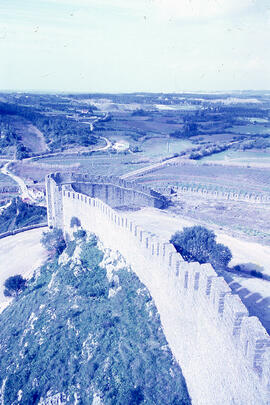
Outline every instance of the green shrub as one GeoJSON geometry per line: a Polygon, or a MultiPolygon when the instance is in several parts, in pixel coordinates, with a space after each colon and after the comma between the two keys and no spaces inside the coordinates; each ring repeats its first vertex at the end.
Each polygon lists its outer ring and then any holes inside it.
{"type": "Polygon", "coordinates": [[[14,198],[9,206],[1,212],[0,217],[0,233],[7,232],[5,231],[17,229],[22,227],[43,222],[45,222],[47,218],[46,212],[46,208],[32,205],[28,204],[24,202],[19,198],[14,198]]]}
{"type": "Polygon", "coordinates": [[[172,236],[170,241],[185,260],[189,262],[196,261],[200,263],[210,263],[216,269],[222,269],[226,268],[232,257],[230,249],[222,244],[216,243],[216,236],[213,231],[211,231],[204,227],[200,226],[194,226],[189,228],[185,227],[182,232],[177,232],[172,236]]]}
{"type": "Polygon", "coordinates": [[[256,270],[251,270],[250,275],[251,273],[251,276],[262,279],[263,278],[263,274],[260,272],[256,270]]]}
{"type": "Polygon", "coordinates": [[[68,255],[70,257],[72,257],[76,247],[76,242],[74,241],[69,241],[67,245],[65,251],[68,255]]]}
{"type": "Polygon", "coordinates": [[[56,228],[51,231],[45,232],[43,232],[43,235],[41,239],[41,242],[43,245],[51,255],[52,256],[56,254],[56,255],[60,255],[62,253],[66,246],[65,241],[63,237],[63,233],[61,229],[56,228]]]}
{"type": "Polygon", "coordinates": [[[70,223],[70,227],[72,228],[75,227],[79,227],[81,226],[81,222],[80,222],[79,218],[73,216],[71,219],[70,223]]]}
{"type": "MultiPolygon", "coordinates": [[[[94,392],[98,394],[103,404],[109,405],[136,404],[162,404],[187,405],[191,403],[180,367],[174,360],[163,333],[158,313],[149,293],[134,273],[124,268],[114,270],[117,279],[114,287],[120,287],[115,295],[109,296],[109,282],[105,269],[97,265],[86,270],[79,263],[75,269],[69,265],[59,265],[57,258],[44,264],[28,283],[26,291],[0,314],[1,325],[0,334],[0,384],[3,388],[3,395],[7,404],[18,403],[18,391],[22,390],[20,404],[38,404],[41,397],[45,398],[49,390],[52,396],[61,392],[64,401],[69,397],[68,403],[76,403],[76,397],[85,405],[92,404],[94,392]],[[53,276],[53,286],[48,287],[53,276]]],[[[95,262],[99,253],[96,237],[91,235],[88,242],[80,244],[88,262],[95,262]],[[91,261],[90,251],[94,254],[91,261]]]]}
{"type": "Polygon", "coordinates": [[[81,253],[80,258],[82,262],[83,267],[89,268],[91,269],[95,269],[103,259],[103,252],[98,249],[96,240],[93,238],[94,239],[89,241],[83,244],[81,253]]]}
{"type": "Polygon", "coordinates": [[[86,231],[81,229],[75,232],[73,232],[73,235],[75,239],[85,239],[86,235],[86,231]]]}
{"type": "Polygon", "coordinates": [[[25,289],[26,280],[20,275],[14,275],[16,276],[12,276],[7,279],[4,284],[5,289],[4,291],[4,295],[10,297],[17,297],[19,293],[25,289]]]}

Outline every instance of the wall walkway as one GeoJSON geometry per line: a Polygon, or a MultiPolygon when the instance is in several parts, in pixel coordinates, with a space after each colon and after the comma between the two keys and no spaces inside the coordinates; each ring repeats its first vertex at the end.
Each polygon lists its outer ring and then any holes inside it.
{"type": "Polygon", "coordinates": [[[63,189],[61,203],[62,226],[67,237],[73,233],[70,224],[72,216],[78,217],[84,229],[96,233],[105,246],[120,251],[140,279],[148,288],[158,309],[166,338],[176,359],[182,368],[194,405],[269,405],[270,377],[270,337],[256,317],[249,317],[248,311],[237,295],[233,295],[229,287],[222,277],[218,277],[210,264],[186,263],[172,245],[138,226],[100,200],[63,189]]]}

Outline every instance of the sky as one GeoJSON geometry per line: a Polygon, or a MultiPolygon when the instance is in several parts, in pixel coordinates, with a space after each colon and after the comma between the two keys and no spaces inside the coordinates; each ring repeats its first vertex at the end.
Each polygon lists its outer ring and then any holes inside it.
{"type": "Polygon", "coordinates": [[[36,91],[91,92],[172,92],[193,91],[270,90],[270,0],[8,0],[0,0],[0,90],[36,91]]]}

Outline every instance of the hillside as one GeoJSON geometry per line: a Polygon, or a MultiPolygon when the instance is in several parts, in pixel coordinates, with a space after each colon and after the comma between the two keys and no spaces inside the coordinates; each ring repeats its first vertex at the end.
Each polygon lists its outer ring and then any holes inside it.
{"type": "Polygon", "coordinates": [[[4,209],[0,213],[0,233],[2,233],[31,225],[42,223],[46,222],[47,218],[47,212],[45,207],[40,206],[36,206],[23,202],[18,196],[17,198],[13,198],[9,205],[4,209]]]}
{"type": "Polygon", "coordinates": [[[93,235],[79,239],[77,233],[77,240],[69,243],[62,255],[49,261],[35,273],[24,292],[0,316],[1,327],[0,336],[0,400],[5,405],[14,404],[50,404],[50,400],[65,404],[172,404],[177,405],[191,403],[180,367],[175,362],[163,333],[157,311],[148,291],[118,253],[104,248],[93,235]]]}

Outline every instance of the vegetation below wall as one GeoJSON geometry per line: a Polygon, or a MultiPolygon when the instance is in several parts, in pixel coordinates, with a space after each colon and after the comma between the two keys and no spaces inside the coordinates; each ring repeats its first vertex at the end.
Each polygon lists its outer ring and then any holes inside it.
{"type": "Polygon", "coordinates": [[[69,146],[73,146],[77,145],[82,146],[88,146],[93,145],[97,143],[97,138],[90,133],[89,126],[84,125],[63,117],[51,117],[51,118],[44,116],[40,115],[30,119],[44,135],[47,143],[52,151],[63,148],[69,146]]]}
{"type": "Polygon", "coordinates": [[[191,403],[180,367],[175,362],[162,330],[158,313],[148,291],[131,270],[127,269],[123,258],[116,253],[101,249],[95,236],[79,231],[75,234],[76,239],[69,243],[61,255],[46,263],[33,277],[28,283],[26,288],[0,316],[1,325],[0,336],[0,386],[2,386],[2,401],[3,405],[34,404],[42,403],[43,398],[52,398],[59,393],[66,404],[92,404],[94,399],[101,399],[97,403],[109,405],[137,404],[166,405],[187,405],[191,403]]]}
{"type": "Polygon", "coordinates": [[[11,203],[8,207],[4,209],[0,215],[0,233],[2,233],[35,224],[38,224],[47,221],[47,211],[45,207],[35,206],[24,202],[19,198],[14,198],[11,203]]]}
{"type": "Polygon", "coordinates": [[[13,117],[9,115],[2,114],[0,105],[0,148],[1,154],[9,153],[8,151],[12,146],[15,153],[16,159],[22,159],[29,156],[29,150],[23,145],[21,137],[16,131],[14,127],[13,121],[13,117]]]}

